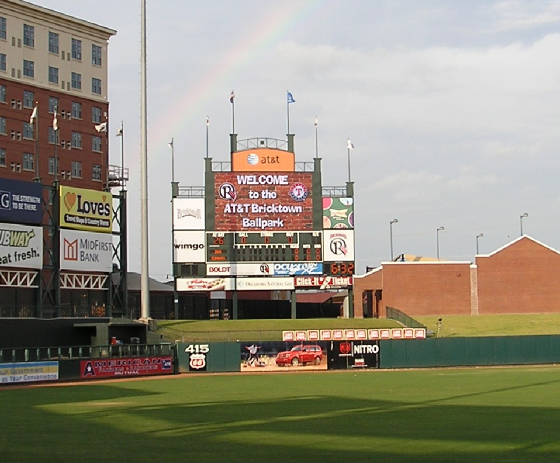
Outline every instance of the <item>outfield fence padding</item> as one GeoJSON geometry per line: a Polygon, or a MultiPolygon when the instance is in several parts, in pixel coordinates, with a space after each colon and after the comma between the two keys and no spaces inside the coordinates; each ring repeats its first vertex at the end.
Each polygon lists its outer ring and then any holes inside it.
{"type": "Polygon", "coordinates": [[[430,339],[401,341],[397,340],[386,340],[380,342],[380,368],[406,368],[429,367],[462,366],[506,365],[525,364],[544,364],[560,362],[560,335],[540,335],[536,336],[473,337],[469,338],[435,338],[430,339]]]}

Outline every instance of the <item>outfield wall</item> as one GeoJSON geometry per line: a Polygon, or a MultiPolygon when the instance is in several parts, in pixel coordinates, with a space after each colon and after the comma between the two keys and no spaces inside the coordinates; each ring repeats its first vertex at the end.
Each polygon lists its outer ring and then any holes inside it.
{"type": "Polygon", "coordinates": [[[471,337],[467,338],[434,338],[423,340],[410,340],[406,341],[390,340],[380,342],[380,368],[408,368],[431,367],[462,366],[510,365],[521,364],[546,364],[560,362],[560,335],[542,335],[538,336],[471,337]]]}

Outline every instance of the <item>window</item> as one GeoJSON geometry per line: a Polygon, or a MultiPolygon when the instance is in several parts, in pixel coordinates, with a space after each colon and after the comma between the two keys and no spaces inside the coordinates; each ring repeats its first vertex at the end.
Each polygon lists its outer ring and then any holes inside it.
{"type": "Polygon", "coordinates": [[[0,17],[0,39],[2,39],[6,40],[7,36],[6,18],[4,17],[0,17]]]}
{"type": "Polygon", "coordinates": [[[92,151],[97,152],[101,152],[101,137],[97,136],[92,136],[92,151]]]}
{"type": "Polygon", "coordinates": [[[5,167],[6,167],[6,151],[4,148],[0,148],[0,166],[5,167]]]}
{"type": "Polygon", "coordinates": [[[23,41],[24,45],[30,47],[34,47],[34,26],[33,26],[25,24],[23,26],[23,41]]]}
{"type": "Polygon", "coordinates": [[[72,174],[71,172],[72,177],[79,178],[83,177],[82,176],[82,163],[79,161],[72,161],[72,174]]]}
{"type": "Polygon", "coordinates": [[[0,53],[0,71],[6,71],[6,54],[2,53],[0,53]]]}
{"type": "Polygon", "coordinates": [[[92,107],[92,122],[97,123],[101,123],[101,112],[102,114],[101,108],[97,107],[92,107]]]}
{"type": "Polygon", "coordinates": [[[48,127],[48,143],[51,144],[56,144],[56,132],[53,127],[48,127]]]}
{"type": "Polygon", "coordinates": [[[73,89],[81,89],[81,74],[73,72],[72,71],[71,78],[71,85],[73,89]]]}
{"type": "Polygon", "coordinates": [[[101,66],[102,62],[102,49],[101,47],[94,44],[92,44],[92,64],[95,65],[101,66]]]}
{"type": "Polygon", "coordinates": [[[82,148],[82,136],[80,133],[76,132],[72,132],[72,136],[71,145],[72,148],[82,148]]]}
{"type": "Polygon", "coordinates": [[[78,119],[82,119],[82,104],[78,102],[72,102],[72,113],[71,111],[72,118],[78,119]]]}
{"type": "Polygon", "coordinates": [[[28,170],[32,171],[34,168],[34,158],[33,154],[29,153],[24,153],[23,156],[23,170],[28,170]]]}
{"type": "Polygon", "coordinates": [[[0,117],[0,134],[3,135],[7,135],[7,131],[6,118],[2,117],[0,117]]]}
{"type": "Polygon", "coordinates": [[[58,33],[50,32],[49,30],[49,37],[48,35],[49,43],[49,52],[51,53],[58,54],[59,52],[59,35],[58,33]]]}
{"type": "Polygon", "coordinates": [[[54,113],[55,109],[59,108],[58,107],[58,98],[54,97],[50,96],[52,97],[49,97],[48,106],[48,112],[50,113],[54,113]]]}
{"type": "Polygon", "coordinates": [[[99,165],[93,165],[92,168],[92,179],[95,180],[101,180],[101,166],[99,165]]]}
{"type": "Polygon", "coordinates": [[[27,60],[23,60],[23,75],[27,77],[34,78],[34,62],[32,61],[27,60]]]}
{"type": "Polygon", "coordinates": [[[49,157],[48,162],[48,174],[53,175],[57,172],[57,159],[54,157],[49,157]]]}
{"type": "Polygon", "coordinates": [[[6,86],[4,85],[0,85],[0,102],[6,103],[6,86]]]}
{"type": "Polygon", "coordinates": [[[23,95],[23,107],[26,108],[33,108],[34,106],[34,93],[31,91],[24,90],[23,95]]]}
{"type": "Polygon", "coordinates": [[[101,80],[96,78],[92,78],[92,93],[99,94],[101,94],[101,80]]]}
{"type": "Polygon", "coordinates": [[[34,138],[33,135],[33,125],[28,122],[24,122],[23,125],[23,138],[26,139],[32,140],[34,138]]]}
{"type": "Polygon", "coordinates": [[[48,77],[49,83],[58,84],[59,80],[59,72],[58,68],[50,66],[48,68],[48,77]]]}
{"type": "Polygon", "coordinates": [[[73,59],[81,61],[82,57],[82,41],[77,39],[72,38],[72,59],[73,59]]]}

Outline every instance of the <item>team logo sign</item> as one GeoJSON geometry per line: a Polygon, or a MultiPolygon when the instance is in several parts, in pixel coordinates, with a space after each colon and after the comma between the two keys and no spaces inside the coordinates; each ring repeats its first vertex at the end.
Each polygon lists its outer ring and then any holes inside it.
{"type": "Polygon", "coordinates": [[[304,201],[307,197],[308,196],[308,192],[307,188],[304,184],[300,183],[294,183],[291,187],[289,193],[292,199],[296,201],[300,202],[304,201]]]}
{"type": "Polygon", "coordinates": [[[341,238],[342,237],[338,237],[333,239],[330,243],[330,249],[333,254],[337,256],[346,256],[348,252],[347,244],[346,243],[345,239],[341,238]]]}
{"type": "Polygon", "coordinates": [[[226,182],[221,185],[219,189],[219,194],[221,198],[227,200],[231,201],[235,201],[237,197],[237,194],[234,185],[228,182],[226,182]]]}

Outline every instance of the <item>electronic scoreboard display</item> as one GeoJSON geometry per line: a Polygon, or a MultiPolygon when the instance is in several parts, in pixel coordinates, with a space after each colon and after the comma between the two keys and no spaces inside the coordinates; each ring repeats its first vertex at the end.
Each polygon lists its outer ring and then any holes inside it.
{"type": "Polygon", "coordinates": [[[207,261],[211,263],[224,262],[316,262],[322,260],[322,232],[317,231],[313,232],[207,232],[206,237],[207,261]]]}

